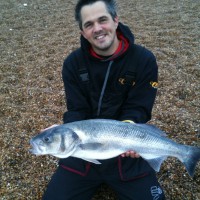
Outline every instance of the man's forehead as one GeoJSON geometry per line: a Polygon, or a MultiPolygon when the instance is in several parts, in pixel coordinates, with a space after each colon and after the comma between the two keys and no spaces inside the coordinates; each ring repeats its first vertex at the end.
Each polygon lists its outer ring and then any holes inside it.
{"type": "Polygon", "coordinates": [[[81,10],[81,14],[82,22],[84,23],[88,21],[92,21],[104,16],[105,16],[109,17],[110,15],[107,10],[105,3],[101,1],[97,1],[99,2],[95,2],[95,3],[83,6],[81,10]]]}

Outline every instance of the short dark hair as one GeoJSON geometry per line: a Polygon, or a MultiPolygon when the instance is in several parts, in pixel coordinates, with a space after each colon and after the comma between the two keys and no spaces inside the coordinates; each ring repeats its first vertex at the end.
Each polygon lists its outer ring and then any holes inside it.
{"type": "Polygon", "coordinates": [[[110,14],[113,20],[115,19],[117,15],[116,10],[116,4],[115,0],[79,0],[75,8],[75,18],[76,20],[79,24],[80,29],[82,30],[82,26],[81,11],[82,7],[84,6],[93,4],[99,1],[101,1],[105,3],[108,13],[110,14]]]}

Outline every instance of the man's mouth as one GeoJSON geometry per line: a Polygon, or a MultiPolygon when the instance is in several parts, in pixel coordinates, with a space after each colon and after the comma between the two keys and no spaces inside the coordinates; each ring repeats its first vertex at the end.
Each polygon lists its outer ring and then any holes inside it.
{"type": "Polygon", "coordinates": [[[100,35],[95,37],[95,39],[100,40],[106,37],[105,33],[104,35],[100,35]]]}

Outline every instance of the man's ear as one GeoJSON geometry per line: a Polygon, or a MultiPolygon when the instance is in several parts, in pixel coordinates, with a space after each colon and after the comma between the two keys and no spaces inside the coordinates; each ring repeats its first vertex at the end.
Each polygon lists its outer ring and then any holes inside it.
{"type": "Polygon", "coordinates": [[[80,33],[85,39],[87,39],[85,34],[83,30],[81,30],[80,33]]]}
{"type": "Polygon", "coordinates": [[[114,21],[117,29],[119,23],[119,19],[117,15],[114,19],[114,21]]]}

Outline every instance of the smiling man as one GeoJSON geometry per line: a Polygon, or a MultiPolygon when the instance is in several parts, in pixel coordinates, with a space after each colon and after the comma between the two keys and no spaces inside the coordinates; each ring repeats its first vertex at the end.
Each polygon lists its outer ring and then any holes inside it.
{"type": "Polygon", "coordinates": [[[106,56],[114,54],[114,53],[117,48],[119,44],[119,41],[116,34],[116,30],[118,26],[118,19],[117,15],[113,20],[110,14],[108,12],[105,3],[101,1],[99,1],[95,3],[90,5],[84,6],[81,10],[82,25],[82,29],[81,33],[84,37],[91,45],[93,49],[97,54],[106,56]]]}
{"type": "MultiPolygon", "coordinates": [[[[134,44],[134,37],[129,28],[120,22],[116,13],[116,4],[114,0],[79,0],[75,9],[75,18],[79,24],[81,36],[80,41],[82,46],[70,54],[64,61],[62,73],[66,96],[67,106],[68,111],[64,113],[63,120],[66,123],[81,120],[98,118],[113,119],[131,123],[145,123],[151,119],[151,113],[156,95],[157,75],[157,65],[155,57],[150,51],[138,45],[134,44]]],[[[143,158],[142,158],[135,152],[129,151],[117,157],[110,159],[101,161],[101,165],[94,164],[77,158],[70,157],[59,161],[59,165],[51,180],[43,197],[43,200],[90,200],[99,186],[104,183],[108,184],[117,194],[118,199],[123,200],[161,200],[165,199],[163,191],[158,182],[154,171],[143,158]]]]}

